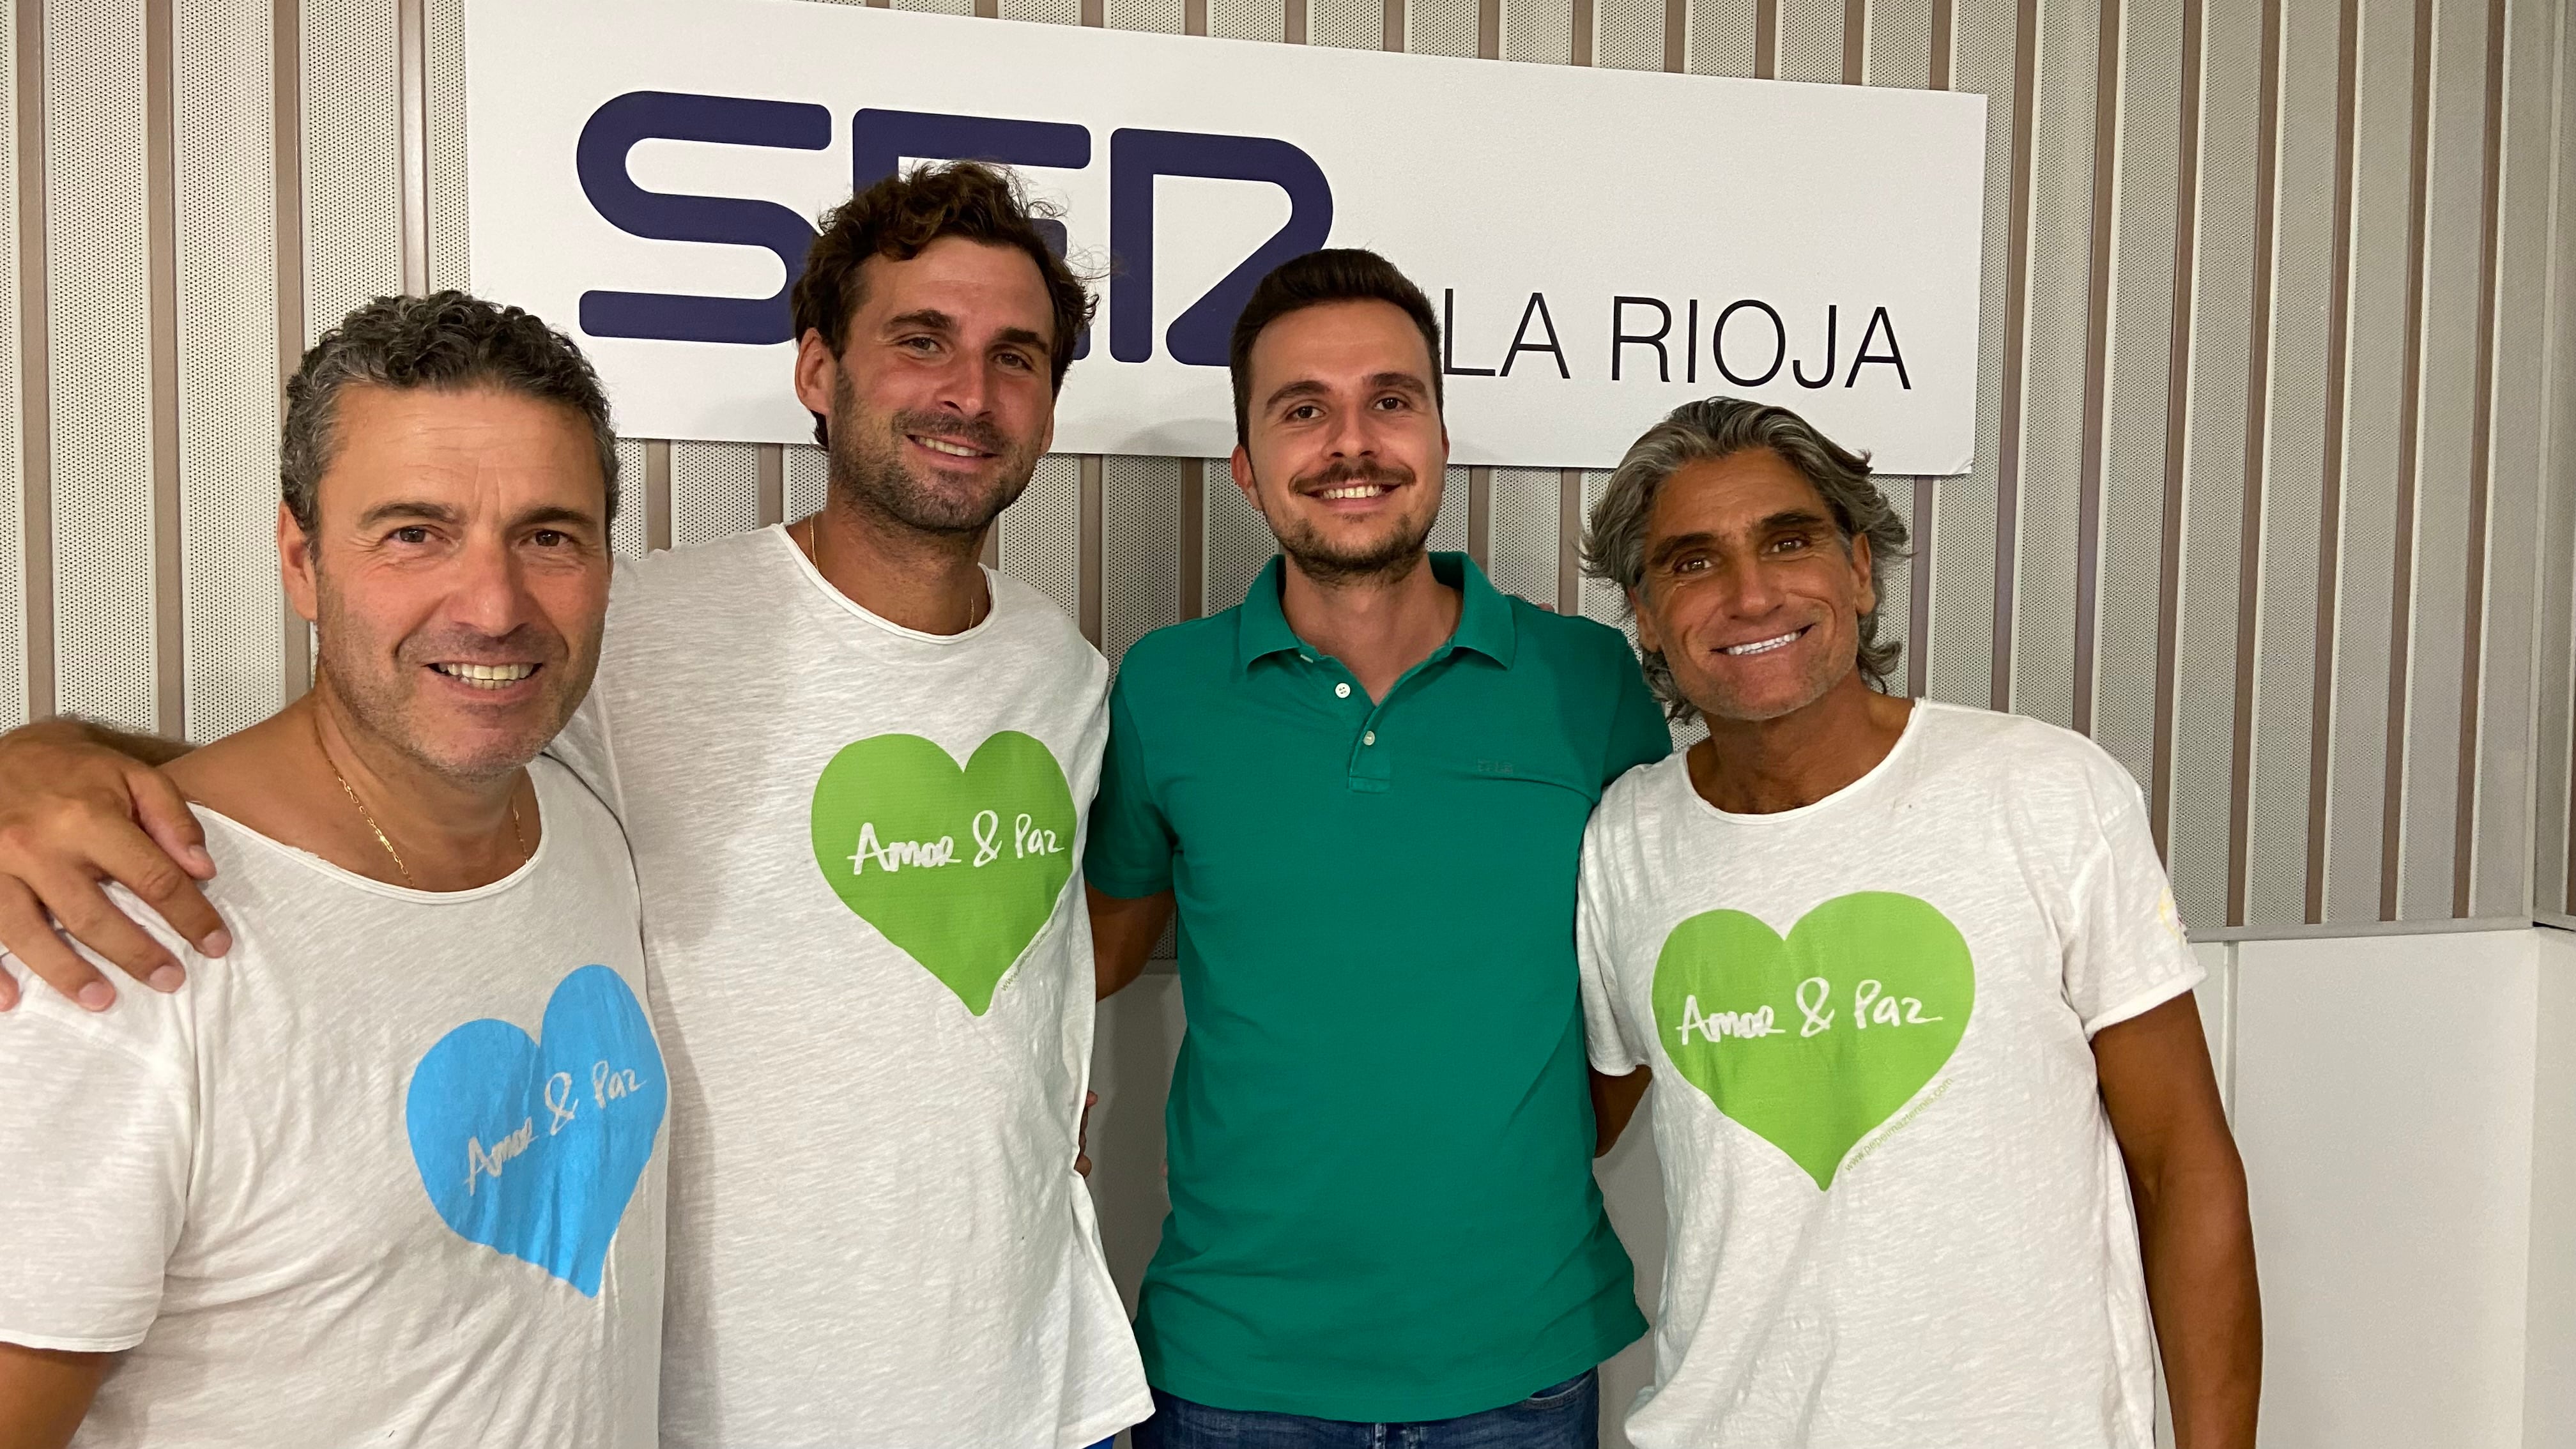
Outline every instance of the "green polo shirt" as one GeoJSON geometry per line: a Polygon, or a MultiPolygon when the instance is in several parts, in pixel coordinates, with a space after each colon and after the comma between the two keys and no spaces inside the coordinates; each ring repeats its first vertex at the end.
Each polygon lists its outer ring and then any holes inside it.
{"type": "Polygon", "coordinates": [[[1090,828],[1086,878],[1114,897],[1176,892],[1186,1026],[1167,1108],[1169,1215],[1144,1283],[1137,1331],[1150,1380],[1165,1392],[1212,1406],[1367,1422],[1436,1420],[1501,1407],[1594,1366],[1642,1334],[1629,1261],[1607,1222],[1590,1167],[1593,1138],[1573,939],[1580,838],[1607,783],[1670,750],[1668,731],[1620,634],[1498,593],[1462,554],[1433,554],[1434,574],[1463,595],[1455,635],[1374,704],[1343,664],[1300,641],[1281,612],[1281,565],[1274,559],[1239,607],[1149,634],[1126,654],[1112,696],[1110,745],[1090,828]]]}

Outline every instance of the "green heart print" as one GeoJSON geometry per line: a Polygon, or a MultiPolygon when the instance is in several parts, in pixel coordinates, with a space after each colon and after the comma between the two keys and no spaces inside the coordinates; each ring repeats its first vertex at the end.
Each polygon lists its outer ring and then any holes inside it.
{"type": "Polygon", "coordinates": [[[1063,769],[1041,741],[1020,731],[1001,731],[985,739],[962,770],[942,746],[919,736],[894,732],[857,741],[838,751],[815,782],[810,838],[823,877],[844,903],[955,993],[973,1015],[984,1015],[1001,979],[1050,918],[1073,869],[1077,821],[1063,769]]]}
{"type": "Polygon", "coordinates": [[[1864,891],[1823,901],[1794,925],[1785,941],[1759,918],[1724,908],[1689,917],[1674,928],[1659,954],[1653,985],[1653,1012],[1666,1049],[1681,1077],[1706,1094],[1725,1115],[1772,1143],[1827,1191],[1851,1150],[1921,1090],[1950,1059],[1967,1026],[1976,995],[1973,959],[1959,930],[1940,911],[1918,898],[1894,893],[1864,891]]]}

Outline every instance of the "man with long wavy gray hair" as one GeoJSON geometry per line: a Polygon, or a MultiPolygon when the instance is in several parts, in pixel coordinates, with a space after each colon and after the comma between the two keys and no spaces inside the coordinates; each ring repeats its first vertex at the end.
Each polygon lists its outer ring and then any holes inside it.
{"type": "Polygon", "coordinates": [[[1915,1449],[2141,1449],[2154,1442],[2153,1352],[2160,1346],[2182,1449],[2252,1449],[2259,1382],[2259,1315],[2245,1187],[2190,993],[2198,980],[2135,782],[2091,741],[2035,720],[1889,694],[1899,648],[1876,637],[1882,572],[1907,537],[1865,463],[1786,409],[1722,397],[1681,407],[1634,444],[1591,517],[1585,565],[1627,597],[1652,685],[1675,718],[1705,717],[1709,739],[1621,778],[1593,815],[1582,854],[1578,941],[1590,1058],[1599,1073],[1668,1079],[1655,1127],[1673,1233],[1652,1384],[1633,1406],[1627,1432],[1640,1449],[1915,1449]]]}

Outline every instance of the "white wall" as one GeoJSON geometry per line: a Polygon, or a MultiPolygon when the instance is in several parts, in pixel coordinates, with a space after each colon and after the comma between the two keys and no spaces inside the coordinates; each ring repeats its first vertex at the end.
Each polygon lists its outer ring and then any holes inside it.
{"type": "Polygon", "coordinates": [[[2238,947],[2236,1126],[2248,1165],[2267,1302],[2267,1443],[2352,1449],[2521,1446],[2527,1338],[2539,944],[2534,931],[2246,944],[2238,947]]]}
{"type": "Polygon", "coordinates": [[[2576,932],[2536,931],[2538,990],[2529,1290],[2528,1339],[2525,1357],[2524,1443],[2527,1448],[2576,1445],[2576,932]]]}
{"type": "MultiPolygon", "coordinates": [[[[2576,1444],[2576,934],[2531,930],[2201,945],[2211,975],[2199,1002],[2251,1179],[2267,1332],[2265,1449],[2563,1449],[2576,1444]]],[[[1160,1228],[1162,1103],[1183,1023],[1177,978],[1156,973],[1103,1006],[1096,1073],[1103,1101],[1093,1120],[1094,1186],[1113,1269],[1130,1300],[1160,1228]]],[[[1643,1115],[1598,1169],[1611,1216],[1637,1264],[1640,1299],[1651,1317],[1662,1270],[1665,1223],[1648,1119],[1643,1115]]],[[[1615,1425],[1651,1368],[1643,1341],[1604,1366],[1605,1447],[1626,1449],[1615,1425]]]]}

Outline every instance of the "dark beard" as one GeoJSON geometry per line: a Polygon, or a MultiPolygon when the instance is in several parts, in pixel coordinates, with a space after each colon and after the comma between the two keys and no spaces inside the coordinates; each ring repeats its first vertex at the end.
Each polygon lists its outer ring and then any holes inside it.
{"type": "MultiPolygon", "coordinates": [[[[1283,552],[1310,581],[1322,586],[1335,587],[1371,582],[1395,583],[1405,578],[1423,561],[1429,532],[1436,521],[1436,513],[1417,529],[1402,529],[1374,543],[1357,549],[1341,549],[1301,523],[1273,528],[1283,552]]],[[[1382,482],[1401,487],[1415,481],[1410,470],[1386,468],[1372,463],[1336,465],[1323,473],[1294,483],[1327,487],[1346,482],[1382,482]]]]}
{"type": "Polygon", "coordinates": [[[1014,447],[988,420],[961,420],[937,413],[897,412],[881,423],[859,413],[844,372],[836,381],[827,450],[831,496],[913,532],[947,536],[981,536],[996,517],[1023,493],[1033,474],[1037,456],[1032,451],[1014,447]],[[952,439],[1000,456],[1004,467],[994,491],[982,496],[943,488],[915,476],[899,454],[906,434],[952,439]]]}

